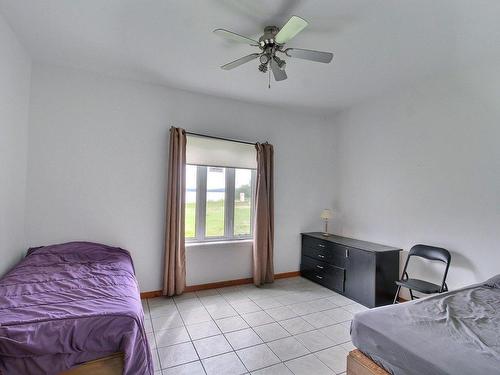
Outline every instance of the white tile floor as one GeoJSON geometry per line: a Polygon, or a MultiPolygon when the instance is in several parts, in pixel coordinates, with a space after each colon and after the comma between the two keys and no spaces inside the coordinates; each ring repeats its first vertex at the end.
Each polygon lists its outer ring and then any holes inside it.
{"type": "Polygon", "coordinates": [[[257,375],[306,374],[344,374],[346,365],[346,356],[353,347],[350,341],[349,328],[353,314],[367,308],[336,293],[300,277],[278,280],[274,283],[260,288],[248,285],[185,294],[175,298],[157,298],[143,301],[146,320],[145,325],[153,355],[156,375],[203,374],[212,375],[253,374],[257,375]]]}

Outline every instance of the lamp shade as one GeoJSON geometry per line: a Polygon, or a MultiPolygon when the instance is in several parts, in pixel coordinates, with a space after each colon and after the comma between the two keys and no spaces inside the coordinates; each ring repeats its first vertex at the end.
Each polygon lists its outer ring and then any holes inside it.
{"type": "Polygon", "coordinates": [[[328,219],[332,218],[332,211],[329,209],[324,209],[321,213],[320,217],[323,219],[328,219]]]}

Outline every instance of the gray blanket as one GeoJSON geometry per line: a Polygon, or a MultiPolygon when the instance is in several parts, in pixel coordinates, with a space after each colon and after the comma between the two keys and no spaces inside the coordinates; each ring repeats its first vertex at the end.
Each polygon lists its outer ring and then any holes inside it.
{"type": "Polygon", "coordinates": [[[351,335],[353,344],[364,353],[394,375],[437,375],[500,374],[500,274],[488,281],[458,290],[407,303],[382,307],[356,314],[351,324],[351,335]]]}

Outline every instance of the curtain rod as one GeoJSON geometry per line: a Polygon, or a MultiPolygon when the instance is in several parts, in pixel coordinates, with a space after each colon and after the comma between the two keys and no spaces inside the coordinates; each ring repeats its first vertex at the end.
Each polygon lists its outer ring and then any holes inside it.
{"type": "Polygon", "coordinates": [[[186,134],[191,135],[208,138],[220,140],[233,142],[251,145],[255,145],[257,143],[255,142],[251,142],[233,139],[215,136],[214,136],[203,134],[192,132],[186,131],[186,134]]]}

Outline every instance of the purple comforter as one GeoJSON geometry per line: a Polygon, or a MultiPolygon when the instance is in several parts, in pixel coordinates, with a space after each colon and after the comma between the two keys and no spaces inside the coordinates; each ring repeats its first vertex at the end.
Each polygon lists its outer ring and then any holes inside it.
{"type": "Polygon", "coordinates": [[[56,374],[82,363],[120,352],[125,353],[125,364],[124,375],[134,375],[153,374],[151,356],[143,324],[144,318],[132,262],[129,253],[123,249],[87,242],[73,242],[64,244],[29,249],[27,256],[13,269],[0,280],[0,373],[5,375],[36,374],[56,374]]]}

